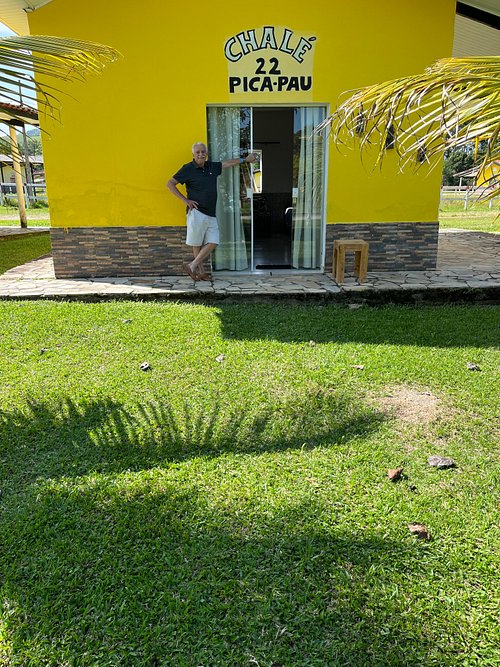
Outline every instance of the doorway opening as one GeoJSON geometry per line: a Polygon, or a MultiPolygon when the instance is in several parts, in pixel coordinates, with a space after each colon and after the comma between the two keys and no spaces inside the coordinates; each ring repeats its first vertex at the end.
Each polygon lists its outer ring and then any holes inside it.
{"type": "Polygon", "coordinates": [[[326,115],[326,107],[227,107],[209,106],[207,112],[209,154],[215,161],[244,156],[253,151],[259,155],[259,162],[223,170],[219,180],[219,194],[217,210],[221,241],[214,255],[214,270],[251,272],[287,270],[321,270],[324,244],[325,136],[313,132],[326,115]]]}
{"type": "Polygon", "coordinates": [[[262,157],[260,163],[261,174],[260,179],[260,192],[253,193],[253,219],[254,265],[255,270],[292,269],[292,213],[293,167],[294,109],[286,107],[259,107],[253,109],[253,149],[260,150],[262,157]]]}

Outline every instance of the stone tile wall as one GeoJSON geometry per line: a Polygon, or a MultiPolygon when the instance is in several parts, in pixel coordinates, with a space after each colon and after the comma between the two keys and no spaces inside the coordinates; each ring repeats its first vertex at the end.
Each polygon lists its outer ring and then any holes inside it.
{"type": "MultiPolygon", "coordinates": [[[[434,223],[364,223],[327,225],[325,264],[325,272],[331,272],[334,240],[344,238],[361,239],[369,242],[369,252],[368,271],[421,271],[435,269],[437,260],[439,222],[434,223]]],[[[346,253],[346,272],[352,272],[354,267],[354,253],[346,253]]]]}
{"type": "Polygon", "coordinates": [[[169,227],[120,227],[51,229],[51,237],[55,273],[57,278],[156,275],[179,275],[183,273],[182,264],[193,255],[185,243],[186,228],[183,226],[169,227]]]}
{"type": "MultiPolygon", "coordinates": [[[[156,275],[179,275],[183,273],[182,264],[191,257],[190,249],[185,245],[185,226],[168,227],[120,227],[51,229],[51,236],[55,273],[57,278],[156,275]]],[[[327,225],[325,270],[330,273],[333,253],[333,241],[337,238],[360,238],[369,242],[369,271],[427,270],[435,268],[437,259],[438,227],[437,223],[400,223],[344,224],[327,225]]],[[[351,273],[354,263],[353,256],[348,252],[345,270],[351,273]]]]}

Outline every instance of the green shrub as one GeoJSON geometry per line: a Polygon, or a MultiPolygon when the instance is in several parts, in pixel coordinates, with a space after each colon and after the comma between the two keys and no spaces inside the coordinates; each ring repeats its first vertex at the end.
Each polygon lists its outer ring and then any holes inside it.
{"type": "Polygon", "coordinates": [[[36,199],[30,206],[31,208],[40,209],[48,209],[49,207],[48,202],[41,200],[36,199]]]}
{"type": "Polygon", "coordinates": [[[6,207],[14,208],[18,208],[18,203],[17,198],[16,198],[9,196],[4,196],[3,201],[3,205],[6,207]]]}

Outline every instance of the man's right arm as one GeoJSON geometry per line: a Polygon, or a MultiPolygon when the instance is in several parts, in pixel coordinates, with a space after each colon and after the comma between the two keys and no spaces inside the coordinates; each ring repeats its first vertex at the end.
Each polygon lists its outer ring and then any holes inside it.
{"type": "Polygon", "coordinates": [[[187,198],[179,191],[177,187],[178,183],[174,178],[170,178],[167,183],[167,187],[171,193],[183,202],[187,206],[190,212],[193,208],[198,209],[198,202],[191,200],[187,198]]]}

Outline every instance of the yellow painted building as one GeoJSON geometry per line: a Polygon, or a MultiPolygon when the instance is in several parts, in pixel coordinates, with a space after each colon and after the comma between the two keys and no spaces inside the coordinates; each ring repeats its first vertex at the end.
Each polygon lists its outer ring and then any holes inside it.
{"type": "Polygon", "coordinates": [[[498,179],[500,176],[500,161],[495,161],[487,166],[486,168],[480,171],[477,177],[476,182],[479,187],[488,187],[491,183],[492,179],[498,179]]]}
{"type": "Polygon", "coordinates": [[[233,2],[192,3],[174,7],[162,0],[145,0],[141,5],[123,0],[51,0],[28,14],[30,32],[94,40],[116,47],[124,57],[85,84],[67,84],[60,124],[45,120],[43,146],[50,203],[55,267],[57,276],[127,275],[180,273],[190,250],[184,245],[185,216],[182,204],[166,190],[166,182],[191,156],[192,143],[206,141],[212,161],[244,156],[253,149],[261,151],[261,192],[256,192],[246,165],[226,170],[219,179],[218,214],[222,237],[213,265],[217,271],[330,270],[333,239],[357,236],[370,242],[370,270],[434,268],[436,260],[440,169],[399,172],[396,157],[389,149],[382,171],[374,171],[367,156],[362,161],[357,150],[338,150],[322,134],[311,138],[312,129],[332,111],[345,92],[383,80],[418,73],[437,59],[451,55],[455,14],[455,0],[398,1],[280,0],[249,8],[233,2]],[[133,180],[128,156],[135,157],[133,180]]]}

